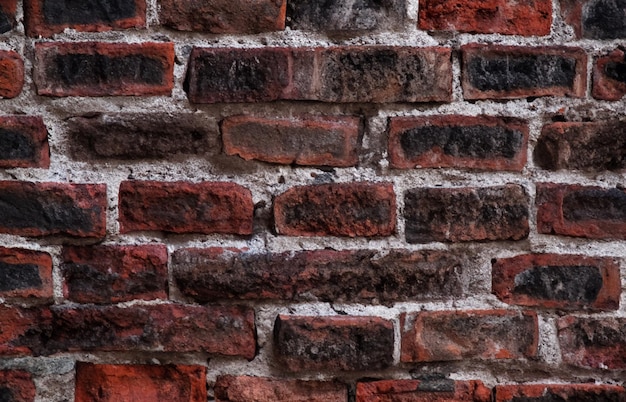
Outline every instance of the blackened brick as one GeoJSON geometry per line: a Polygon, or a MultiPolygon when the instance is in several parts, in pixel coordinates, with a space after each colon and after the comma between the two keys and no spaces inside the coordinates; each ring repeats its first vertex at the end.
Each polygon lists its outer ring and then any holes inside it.
{"type": "Polygon", "coordinates": [[[36,390],[31,374],[25,371],[17,370],[5,370],[0,372],[0,400],[8,402],[32,402],[35,400],[36,390]]]}
{"type": "Polygon", "coordinates": [[[607,55],[599,57],[594,60],[593,73],[593,85],[592,94],[594,98],[603,100],[616,101],[621,99],[626,93],[626,53],[621,49],[616,49],[607,55]]]}
{"type": "Polygon", "coordinates": [[[0,116],[0,168],[33,167],[48,168],[50,161],[50,154],[48,142],[48,132],[41,117],[16,115],[14,116],[0,116]]]}
{"type": "Polygon", "coordinates": [[[491,391],[479,381],[456,381],[444,378],[435,378],[424,380],[385,380],[366,382],[358,382],[356,389],[356,402],[402,402],[417,401],[440,402],[456,401],[461,402],[491,402],[491,391]]]}
{"type": "Polygon", "coordinates": [[[604,317],[600,318],[567,316],[558,320],[558,335],[561,354],[565,362],[573,366],[599,369],[622,370],[626,369],[626,320],[622,317],[604,317]]]}
{"type": "Polygon", "coordinates": [[[16,22],[15,18],[17,7],[17,0],[0,0],[0,34],[8,32],[14,28],[16,22]]]}
{"type": "Polygon", "coordinates": [[[626,3],[622,0],[560,0],[561,10],[564,20],[573,26],[575,32],[578,38],[596,39],[618,39],[626,37],[626,22],[621,17],[626,11],[626,3]]]}
{"type": "Polygon", "coordinates": [[[6,248],[0,247],[0,297],[8,298],[15,297],[20,298],[33,297],[38,298],[51,299],[53,295],[52,280],[52,259],[50,255],[44,252],[20,249],[6,248]]]}

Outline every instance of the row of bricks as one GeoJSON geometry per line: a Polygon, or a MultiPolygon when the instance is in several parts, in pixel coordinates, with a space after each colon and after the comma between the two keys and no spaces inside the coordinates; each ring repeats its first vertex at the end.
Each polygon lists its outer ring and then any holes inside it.
{"type": "MultiPolygon", "coordinates": [[[[0,322],[4,331],[0,334],[0,356],[46,356],[69,352],[141,352],[206,353],[212,355],[240,357],[253,361],[258,353],[254,311],[251,307],[232,306],[164,304],[125,306],[61,305],[28,308],[0,305],[0,322]]],[[[495,309],[491,310],[449,310],[400,313],[400,363],[407,365],[430,362],[481,361],[486,362],[519,360],[523,362],[542,360],[537,351],[540,339],[537,312],[495,309]]],[[[278,315],[273,326],[273,359],[279,367],[291,373],[373,371],[394,367],[394,324],[392,320],[374,316],[316,316],[278,315]]],[[[574,367],[617,370],[626,370],[626,319],[622,317],[583,317],[568,315],[556,320],[559,350],[564,363],[574,367]]]]}
{"type": "MultiPolygon", "coordinates": [[[[355,402],[395,402],[418,401],[441,402],[455,401],[460,402],[578,401],[623,401],[626,396],[626,391],[622,386],[587,384],[548,384],[498,385],[491,390],[478,380],[456,381],[444,377],[431,379],[397,380],[373,380],[355,382],[355,402]]],[[[160,401],[165,400],[172,402],[203,402],[207,400],[206,368],[202,366],[186,365],[109,365],[78,362],[75,368],[75,402],[113,402],[130,400],[138,402],[160,401]]],[[[312,381],[246,376],[219,375],[212,388],[216,402],[279,402],[298,401],[319,402],[349,402],[349,384],[336,381],[312,381]]],[[[0,387],[6,387],[14,396],[13,402],[33,402],[36,392],[31,374],[24,371],[0,371],[0,387]]]]}
{"type": "MultiPolygon", "coordinates": [[[[187,0],[158,0],[160,25],[177,30],[225,34],[246,34],[285,30],[286,21],[291,29],[337,32],[356,32],[401,29],[406,20],[407,1],[364,2],[348,5],[339,0],[326,1],[322,5],[316,0],[263,0],[251,2],[244,0],[222,0],[207,2],[187,0]]],[[[419,0],[418,28],[429,31],[445,31],[533,36],[549,35],[553,18],[551,0],[528,0],[523,2],[508,0],[445,2],[438,0],[419,0]]],[[[24,0],[25,30],[28,35],[49,37],[68,28],[80,31],[92,32],[146,27],[146,0],[132,0],[124,2],[117,0],[92,0],[81,6],[73,2],[48,0],[24,0]]],[[[613,16],[624,12],[624,4],[605,0],[560,0],[561,17],[572,25],[577,36],[592,39],[614,39],[626,37],[626,24],[613,16]]],[[[0,4],[0,33],[9,32],[16,23],[17,0],[3,0],[0,4]]]]}
{"type": "MultiPolygon", "coordinates": [[[[66,118],[66,131],[70,139],[70,153],[75,159],[91,161],[101,159],[164,159],[186,154],[214,156],[222,151],[228,155],[236,155],[244,159],[286,165],[348,167],[359,165],[360,139],[363,135],[363,119],[356,116],[301,116],[289,118],[267,118],[247,116],[232,116],[222,120],[219,131],[209,117],[198,114],[184,113],[174,116],[147,114],[95,114],[66,118]]],[[[388,150],[390,166],[394,168],[461,168],[488,171],[521,171],[527,164],[529,126],[527,121],[510,117],[448,115],[420,117],[390,117],[388,124],[388,150]]],[[[624,131],[624,122],[614,119],[597,122],[550,123],[545,125],[534,149],[534,161],[539,167],[550,170],[569,169],[584,171],[618,170],[626,168],[626,135],[615,135],[624,131]]],[[[15,115],[0,117],[0,168],[35,167],[48,168],[50,163],[48,132],[41,117],[15,115]]]]}
{"type": "MultiPolygon", "coordinates": [[[[452,102],[453,72],[450,48],[438,47],[348,46],[335,46],[324,48],[192,48],[184,86],[192,103],[261,102],[280,100],[311,100],[325,102],[452,102]]],[[[37,94],[45,96],[65,96],[170,95],[174,85],[174,43],[155,42],[132,44],[93,42],[46,42],[35,44],[34,77],[37,94]]],[[[462,83],[465,99],[506,99],[545,96],[585,97],[587,84],[587,55],[583,49],[574,47],[529,47],[470,44],[462,47],[462,83]]],[[[619,100],[626,92],[624,52],[619,49],[595,59],[593,71],[593,97],[605,100],[619,100]]],[[[20,95],[24,80],[23,60],[15,51],[1,51],[0,56],[0,97],[11,98],[20,95]]]]}
{"type": "MultiPolygon", "coordinates": [[[[236,249],[211,248],[205,249],[179,249],[173,253],[169,273],[167,248],[163,244],[132,246],[65,246],[62,251],[60,268],[64,299],[80,303],[117,303],[138,300],[168,299],[168,279],[170,275],[182,296],[200,303],[228,300],[270,300],[392,304],[396,302],[427,300],[460,299],[473,293],[469,286],[473,263],[471,257],[453,252],[389,250],[382,254],[373,250],[345,251],[322,250],[279,253],[254,253],[236,249]]],[[[492,292],[503,302],[521,306],[565,310],[616,310],[619,306],[621,291],[619,262],[612,258],[551,254],[528,254],[492,261],[492,292]]],[[[19,249],[0,248],[0,296],[7,302],[29,300],[48,304],[53,298],[52,257],[44,252],[19,249]]]]}
{"type": "MultiPolygon", "coordinates": [[[[119,216],[120,232],[157,231],[172,233],[228,234],[249,235],[253,233],[254,207],[251,191],[238,184],[223,182],[181,182],[123,181],[119,190],[119,216]]],[[[527,238],[529,234],[530,200],[525,188],[520,185],[509,184],[505,186],[449,188],[416,188],[405,191],[403,216],[406,224],[406,240],[410,243],[519,240],[527,238]]],[[[354,182],[348,183],[318,184],[294,187],[275,197],[273,208],[274,228],[279,235],[296,236],[333,236],[364,237],[393,236],[396,232],[396,195],[391,183],[354,182]]],[[[0,233],[28,236],[60,235],[100,238],[106,236],[106,184],[39,183],[3,180],[0,184],[0,233]]],[[[548,183],[538,183],[536,187],[537,229],[539,233],[602,239],[626,239],[626,193],[625,189],[548,183]]]]}

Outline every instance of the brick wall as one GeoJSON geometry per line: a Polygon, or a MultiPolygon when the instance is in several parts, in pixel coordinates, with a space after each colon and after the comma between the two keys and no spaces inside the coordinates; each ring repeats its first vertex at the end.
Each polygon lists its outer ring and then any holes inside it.
{"type": "Polygon", "coordinates": [[[626,2],[611,0],[386,0],[382,1],[256,0],[0,0],[0,401],[338,401],[626,401],[626,311],[621,287],[626,267],[626,52],[626,2]]]}

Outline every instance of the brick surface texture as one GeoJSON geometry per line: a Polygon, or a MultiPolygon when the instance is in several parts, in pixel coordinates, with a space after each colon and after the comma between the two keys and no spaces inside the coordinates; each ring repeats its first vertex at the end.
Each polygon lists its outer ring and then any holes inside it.
{"type": "Polygon", "coordinates": [[[623,293],[626,271],[626,0],[0,0],[0,402],[82,401],[263,402],[626,402],[626,305],[623,293]]]}

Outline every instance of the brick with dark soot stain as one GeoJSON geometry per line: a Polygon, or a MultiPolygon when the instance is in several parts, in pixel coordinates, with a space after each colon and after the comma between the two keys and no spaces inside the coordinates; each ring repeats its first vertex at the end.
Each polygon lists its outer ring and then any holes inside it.
{"type": "Polygon", "coordinates": [[[0,168],[35,167],[44,168],[48,168],[50,163],[50,154],[48,140],[48,131],[41,117],[35,116],[10,115],[8,116],[0,116],[0,168]]]}
{"type": "Polygon", "coordinates": [[[623,49],[616,49],[607,55],[601,56],[594,60],[593,71],[593,85],[592,94],[594,98],[602,100],[617,101],[621,99],[626,93],[626,54],[623,49]]]}
{"type": "Polygon", "coordinates": [[[21,249],[0,247],[0,297],[7,298],[40,298],[48,300],[53,298],[52,271],[52,257],[47,253],[38,251],[21,249]]]}
{"type": "Polygon", "coordinates": [[[15,27],[16,23],[17,0],[0,0],[0,34],[6,33],[10,31],[15,27]]]}
{"type": "Polygon", "coordinates": [[[356,402],[408,402],[413,401],[446,402],[452,401],[463,402],[491,402],[491,392],[489,388],[485,387],[481,381],[456,381],[445,378],[437,378],[425,380],[420,379],[410,380],[385,380],[365,382],[358,382],[356,388],[356,402]]]}
{"type": "Polygon", "coordinates": [[[557,325],[560,351],[564,362],[570,365],[580,367],[609,370],[626,370],[626,320],[622,317],[581,317],[567,316],[558,320],[557,325]]]}
{"type": "Polygon", "coordinates": [[[21,370],[2,370],[0,373],[0,401],[7,402],[31,402],[35,401],[36,393],[36,388],[32,376],[29,372],[21,370]]]}

